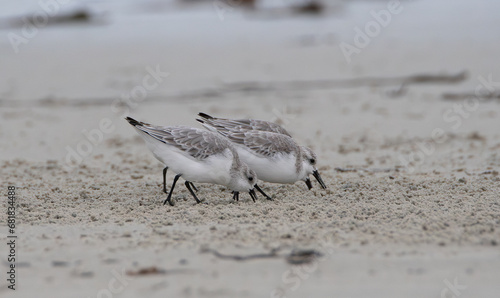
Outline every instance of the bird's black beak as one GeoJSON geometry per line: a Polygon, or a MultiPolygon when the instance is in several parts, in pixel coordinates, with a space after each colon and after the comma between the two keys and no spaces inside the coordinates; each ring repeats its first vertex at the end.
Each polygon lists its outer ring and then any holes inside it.
{"type": "Polygon", "coordinates": [[[313,175],[319,183],[323,189],[326,189],[327,187],[323,181],[318,171],[316,170],[314,170],[313,173],[313,175]]]}
{"type": "Polygon", "coordinates": [[[256,190],[266,197],[267,200],[274,200],[269,196],[256,184],[255,183],[254,187],[256,190]]]}
{"type": "Polygon", "coordinates": [[[254,202],[256,201],[256,195],[254,189],[250,189],[249,192],[249,193],[251,197],[254,202]]]}
{"type": "Polygon", "coordinates": [[[308,188],[308,190],[312,189],[312,184],[308,176],[305,181],[306,184],[308,188]]]}

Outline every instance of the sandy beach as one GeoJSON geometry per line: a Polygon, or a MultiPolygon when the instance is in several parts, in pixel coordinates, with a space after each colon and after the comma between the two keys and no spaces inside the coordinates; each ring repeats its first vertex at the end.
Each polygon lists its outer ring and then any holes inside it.
{"type": "MultiPolygon", "coordinates": [[[[85,8],[99,16],[98,21],[40,26],[36,35],[14,48],[8,34],[23,36],[23,29],[2,21],[0,47],[0,151],[0,186],[2,190],[0,221],[0,296],[5,297],[434,297],[497,297],[500,290],[500,79],[498,2],[490,1],[421,1],[407,3],[342,1],[328,4],[321,15],[294,15],[271,1],[249,10],[223,1],[189,4],[171,1],[89,3],[85,8]],[[205,200],[198,205],[183,186],[174,193],[175,206],[163,206],[162,167],[123,117],[128,116],[154,124],[200,126],[195,120],[198,111],[229,118],[250,118],[274,121],[286,127],[300,144],[310,146],[318,155],[318,168],[329,189],[323,190],[314,180],[310,192],[302,181],[291,185],[259,183],[274,200],[259,199],[254,203],[246,193],[235,203],[230,190],[221,186],[200,183],[198,196],[205,200]],[[363,47],[356,46],[356,27],[363,32],[377,21],[375,15],[387,17],[363,47]],[[16,207],[14,232],[9,227],[8,207],[16,207]],[[15,291],[9,288],[9,269],[15,264],[15,291]],[[359,50],[347,57],[341,44],[354,46],[359,50]],[[9,260],[11,239],[15,239],[15,261],[9,260]],[[15,203],[9,204],[8,187],[15,187],[15,203]]],[[[41,10],[36,1],[24,1],[5,8],[1,20],[41,10]]],[[[175,174],[168,172],[167,181],[172,181],[175,174]]]]}

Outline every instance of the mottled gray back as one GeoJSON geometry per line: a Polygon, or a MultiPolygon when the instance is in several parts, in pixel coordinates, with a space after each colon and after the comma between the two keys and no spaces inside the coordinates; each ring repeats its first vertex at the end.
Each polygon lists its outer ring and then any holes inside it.
{"type": "Polygon", "coordinates": [[[272,132],[285,135],[291,137],[291,136],[284,128],[277,124],[272,122],[260,120],[250,119],[244,119],[236,120],[216,118],[204,119],[207,124],[209,124],[218,130],[225,130],[233,132],[242,132],[254,130],[259,131],[263,131],[272,132]]]}
{"type": "Polygon", "coordinates": [[[294,152],[298,152],[299,148],[298,147],[291,137],[278,133],[264,131],[260,131],[252,130],[254,131],[239,132],[235,133],[229,132],[219,132],[235,143],[243,145],[258,154],[269,157],[279,154],[288,154],[294,152]]]}
{"type": "Polygon", "coordinates": [[[202,160],[212,155],[222,154],[227,148],[234,152],[232,145],[227,139],[213,132],[184,126],[169,126],[171,127],[154,126],[143,123],[143,126],[135,126],[140,130],[146,133],[152,137],[166,144],[174,146],[187,153],[191,156],[199,160],[202,160]]]}

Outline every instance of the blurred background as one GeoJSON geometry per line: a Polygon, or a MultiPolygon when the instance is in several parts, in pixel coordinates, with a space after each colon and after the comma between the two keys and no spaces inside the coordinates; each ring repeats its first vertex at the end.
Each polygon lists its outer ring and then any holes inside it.
{"type": "Polygon", "coordinates": [[[22,1],[2,1],[1,20],[2,81],[0,87],[2,98],[12,100],[98,98],[118,96],[136,83],[136,78],[147,65],[160,65],[171,74],[167,82],[155,89],[155,95],[167,96],[202,88],[217,88],[224,82],[247,80],[312,80],[334,78],[347,78],[365,75],[382,76],[427,72],[481,71],[491,63],[489,59],[500,34],[494,30],[499,21],[495,14],[500,4],[493,0],[471,1],[461,0],[425,1],[338,1],[226,0],[82,1],[72,0],[22,1]],[[356,46],[357,27],[366,33],[366,27],[370,30],[367,43],[362,40],[363,47],[356,46]],[[344,42],[357,48],[347,59],[341,46],[344,42]],[[391,2],[395,3],[394,12],[385,15],[391,2]]]}
{"type": "MultiPolygon", "coordinates": [[[[0,105],[9,124],[0,129],[0,134],[11,141],[2,144],[5,159],[17,158],[65,160],[68,164],[74,151],[83,157],[107,151],[100,144],[103,140],[131,134],[122,116],[134,115],[154,123],[195,125],[193,118],[197,112],[204,111],[223,117],[248,117],[277,121],[293,132],[297,139],[318,151],[327,164],[363,166],[371,153],[358,154],[371,146],[379,149],[392,144],[432,138],[432,132],[438,128],[446,134],[489,132],[498,124],[497,111],[498,95],[492,82],[499,81],[499,17],[500,2],[491,0],[393,1],[171,0],[125,1],[23,1],[1,1],[0,25],[0,105]],[[91,149],[76,147],[89,138],[84,134],[99,128],[102,119],[111,121],[112,128],[98,136],[91,149]],[[472,96],[482,103],[465,114],[451,108],[472,96]],[[484,92],[478,95],[474,93],[479,84],[484,92]]],[[[390,165],[408,166],[409,156],[390,159],[390,165]]],[[[419,149],[412,145],[402,151],[411,152],[419,149]]],[[[444,156],[449,156],[452,148],[446,148],[444,156]]],[[[384,152],[371,157],[377,158],[388,153],[384,152]]],[[[78,164],[85,159],[72,158],[78,164]]]]}
{"type": "MultiPolygon", "coordinates": [[[[278,121],[295,133],[296,137],[321,151],[328,162],[359,164],[366,156],[343,158],[342,151],[359,152],[348,143],[350,139],[360,139],[380,145],[390,139],[407,136],[429,137],[436,126],[452,132],[453,121],[443,121],[443,113],[453,105],[445,97],[462,100],[480,83],[478,76],[499,78],[499,17],[500,2],[491,0],[471,1],[462,0],[378,1],[187,0],[109,1],[23,1],[1,1],[0,24],[0,105],[9,124],[0,129],[0,134],[11,141],[1,144],[4,158],[64,159],[85,137],[81,130],[92,131],[104,117],[113,121],[113,134],[104,134],[104,139],[130,132],[121,119],[123,115],[138,115],[154,123],[195,125],[192,117],[199,111],[210,112],[222,117],[249,117],[278,121]]],[[[484,127],[472,125],[474,117],[485,118],[479,111],[456,131],[468,132],[490,128],[491,122],[484,122],[484,127]]],[[[483,105],[478,109],[496,120],[490,107],[483,105]]],[[[102,149],[93,145],[92,154],[102,149]]]]}
{"type": "Polygon", "coordinates": [[[459,278],[477,298],[498,293],[498,170],[500,166],[500,24],[498,0],[329,1],[241,0],[15,0],[0,0],[0,139],[1,183],[11,183],[19,188],[21,273],[18,281],[24,288],[21,296],[56,297],[47,290],[57,289],[61,297],[96,297],[116,275],[114,270],[129,270],[128,278],[138,278],[120,297],[165,297],[161,290],[168,286],[177,297],[262,297],[284,287],[284,294],[299,297],[439,297],[451,297],[447,287],[459,278]],[[201,128],[195,120],[198,111],[219,117],[264,119],[283,124],[299,143],[312,147],[318,155],[318,166],[329,189],[306,191],[302,182],[291,185],[264,184],[277,200],[232,203],[227,190],[206,184],[199,188],[207,204],[194,205],[190,197],[179,191],[175,208],[161,206],[161,167],[123,117],[127,116],[158,125],[182,124],[201,128]],[[260,253],[276,247],[318,249],[335,245],[335,252],[313,270],[296,293],[284,274],[295,268],[282,260],[238,262],[217,259],[202,248],[218,248],[227,253],[260,253]],[[144,273],[152,278],[133,277],[144,273]],[[156,269],[139,273],[140,268],[156,269]]]}

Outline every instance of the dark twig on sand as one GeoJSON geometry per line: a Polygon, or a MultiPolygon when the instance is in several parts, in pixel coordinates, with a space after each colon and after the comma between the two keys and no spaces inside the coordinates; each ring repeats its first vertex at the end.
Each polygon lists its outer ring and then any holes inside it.
{"type": "Polygon", "coordinates": [[[307,80],[269,82],[248,81],[228,83],[225,85],[226,89],[232,90],[249,91],[262,91],[282,89],[286,90],[307,89],[345,88],[361,87],[368,86],[404,86],[406,89],[409,85],[422,84],[431,84],[456,83],[461,82],[466,79],[467,73],[464,71],[456,74],[419,74],[406,76],[388,77],[364,77],[348,79],[307,80]]]}
{"type": "Polygon", "coordinates": [[[294,250],[290,253],[285,255],[279,255],[278,252],[281,248],[276,248],[272,249],[269,253],[263,253],[247,255],[226,255],[219,252],[213,249],[205,248],[207,249],[202,249],[202,252],[207,253],[212,253],[215,257],[226,260],[245,261],[257,259],[280,258],[284,258],[289,264],[296,265],[309,263],[313,261],[319,257],[323,256],[323,254],[313,249],[304,249],[294,250]]]}
{"type": "Polygon", "coordinates": [[[47,18],[46,21],[43,25],[38,24],[37,13],[34,13],[20,17],[13,17],[15,18],[1,20],[0,24],[0,28],[4,29],[9,28],[23,28],[27,26],[33,26],[37,28],[42,27],[55,25],[78,24],[85,24],[89,23],[96,24],[105,24],[105,19],[103,14],[99,15],[92,12],[84,8],[79,8],[74,10],[60,11],[56,14],[52,16],[46,15],[47,18]]]}
{"type": "MultiPolygon", "coordinates": [[[[408,86],[416,84],[447,84],[457,83],[465,80],[467,76],[465,71],[459,73],[450,75],[444,74],[420,74],[407,76],[389,77],[385,78],[377,77],[365,77],[349,79],[327,80],[312,80],[269,82],[247,81],[227,83],[217,88],[210,88],[186,91],[177,94],[163,95],[148,95],[147,103],[159,102],[163,102],[171,100],[180,100],[184,101],[211,98],[218,98],[233,93],[240,93],[263,92],[282,90],[288,90],[292,91],[312,89],[347,88],[383,86],[398,86],[398,88],[392,92],[391,97],[400,96],[406,92],[408,86]]],[[[115,97],[110,98],[104,97],[102,98],[77,98],[73,99],[53,98],[48,98],[30,101],[26,101],[8,100],[0,98],[0,106],[6,106],[17,107],[25,105],[32,107],[37,105],[42,106],[62,106],[66,105],[79,107],[83,106],[114,105],[118,108],[122,105],[125,109],[128,105],[115,97]]]]}
{"type": "Polygon", "coordinates": [[[133,270],[126,271],[126,274],[132,276],[138,276],[153,275],[174,274],[190,273],[191,271],[192,270],[182,269],[176,269],[166,270],[153,266],[151,267],[143,268],[136,271],[131,271],[133,270]]]}
{"type": "Polygon", "coordinates": [[[373,169],[365,168],[343,168],[337,167],[334,169],[338,172],[365,172],[374,173],[387,172],[391,172],[395,171],[396,172],[400,170],[396,168],[371,168],[373,169]]]}
{"type": "Polygon", "coordinates": [[[483,100],[500,100],[500,92],[491,92],[483,94],[476,94],[472,92],[466,92],[462,93],[443,93],[442,96],[443,99],[452,101],[457,100],[462,100],[471,98],[475,98],[483,100]]]}
{"type": "Polygon", "coordinates": [[[289,256],[286,257],[287,262],[293,265],[307,264],[310,263],[316,259],[323,256],[323,254],[317,251],[312,249],[307,249],[309,250],[302,250],[292,251],[289,256]]]}
{"type": "Polygon", "coordinates": [[[277,253],[280,249],[281,248],[276,248],[272,249],[269,253],[264,253],[248,255],[243,256],[239,255],[228,255],[222,254],[217,251],[213,249],[210,249],[206,248],[208,249],[203,249],[202,252],[212,253],[215,256],[222,259],[227,259],[239,261],[244,261],[256,259],[267,258],[275,258],[280,257],[277,253]]]}

